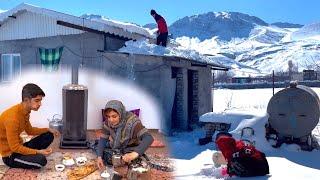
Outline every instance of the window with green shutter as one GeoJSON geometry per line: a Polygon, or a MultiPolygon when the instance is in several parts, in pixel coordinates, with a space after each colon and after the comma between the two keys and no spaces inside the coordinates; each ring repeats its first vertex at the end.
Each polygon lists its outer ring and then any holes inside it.
{"type": "Polygon", "coordinates": [[[57,48],[49,49],[43,48],[39,48],[40,58],[41,63],[42,67],[43,70],[48,71],[56,71],[59,69],[59,65],[60,61],[62,55],[63,47],[59,47],[57,48]]]}

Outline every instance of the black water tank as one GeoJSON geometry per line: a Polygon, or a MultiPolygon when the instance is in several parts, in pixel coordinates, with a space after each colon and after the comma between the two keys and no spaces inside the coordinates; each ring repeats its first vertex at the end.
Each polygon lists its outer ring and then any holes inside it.
{"type": "Polygon", "coordinates": [[[319,98],[315,92],[310,88],[306,86],[291,84],[290,87],[284,89],[275,94],[271,99],[268,104],[267,111],[269,115],[269,123],[280,135],[285,136],[291,136],[295,138],[300,138],[307,135],[311,133],[318,123],[320,114],[320,103],[319,98]]]}

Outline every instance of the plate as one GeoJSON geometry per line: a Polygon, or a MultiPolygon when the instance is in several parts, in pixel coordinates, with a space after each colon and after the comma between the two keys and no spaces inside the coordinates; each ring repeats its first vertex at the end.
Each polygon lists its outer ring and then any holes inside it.
{"type": "Polygon", "coordinates": [[[87,158],[83,156],[79,157],[77,157],[76,160],[76,164],[79,166],[85,165],[87,161],[87,158]]]}
{"type": "Polygon", "coordinates": [[[75,164],[75,161],[72,159],[65,160],[65,159],[61,162],[66,166],[71,166],[75,164]]]}

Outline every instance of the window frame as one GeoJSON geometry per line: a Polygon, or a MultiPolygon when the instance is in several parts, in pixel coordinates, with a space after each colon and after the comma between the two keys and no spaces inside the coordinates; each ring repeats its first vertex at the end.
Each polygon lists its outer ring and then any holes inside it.
{"type": "Polygon", "coordinates": [[[22,66],[21,58],[21,54],[19,53],[2,53],[1,55],[0,53],[1,72],[0,82],[7,83],[11,82],[16,78],[20,77],[21,75],[21,64],[22,66]],[[4,77],[5,77],[4,70],[4,56],[8,56],[10,57],[12,72],[11,77],[13,77],[9,80],[5,80],[4,77]],[[15,67],[14,57],[19,57],[19,66],[16,70],[15,67]]]}

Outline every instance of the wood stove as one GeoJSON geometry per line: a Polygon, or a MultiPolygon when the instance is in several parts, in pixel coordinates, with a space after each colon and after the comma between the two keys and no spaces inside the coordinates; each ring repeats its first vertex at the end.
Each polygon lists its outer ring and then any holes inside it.
{"type": "Polygon", "coordinates": [[[86,131],[87,133],[87,114],[88,94],[88,90],[86,86],[75,84],[71,84],[63,87],[62,91],[63,113],[63,130],[61,138],[60,148],[68,148],[72,149],[77,148],[88,148],[87,136],[86,131]]]}

